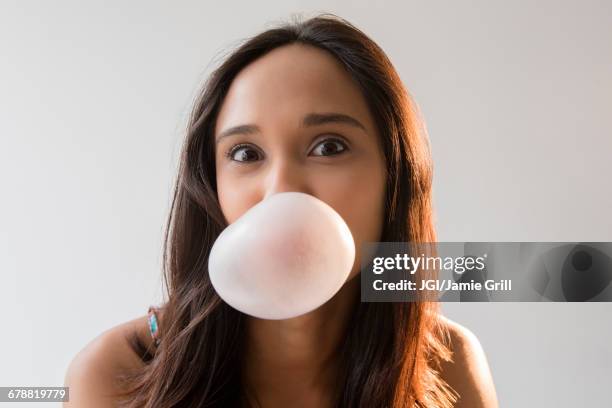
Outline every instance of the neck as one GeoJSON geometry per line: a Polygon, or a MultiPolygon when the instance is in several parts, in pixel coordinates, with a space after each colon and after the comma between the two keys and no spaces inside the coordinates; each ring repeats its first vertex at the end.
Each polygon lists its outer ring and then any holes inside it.
{"type": "Polygon", "coordinates": [[[308,406],[326,406],[331,404],[331,399],[339,373],[339,355],[338,350],[345,336],[347,326],[359,295],[359,279],[353,278],[331,299],[316,310],[295,318],[283,320],[266,320],[248,317],[246,327],[246,349],[244,355],[244,378],[248,387],[262,406],[294,406],[296,402],[309,400],[312,404],[304,404],[308,406]]]}

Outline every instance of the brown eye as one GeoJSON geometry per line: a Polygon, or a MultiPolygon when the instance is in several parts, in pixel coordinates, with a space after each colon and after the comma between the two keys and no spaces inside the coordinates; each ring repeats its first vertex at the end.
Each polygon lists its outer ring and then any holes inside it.
{"type": "Polygon", "coordinates": [[[328,156],[335,155],[339,154],[346,150],[346,146],[344,142],[343,142],[338,139],[326,139],[316,146],[314,151],[319,153],[315,155],[328,156]]]}
{"type": "Polygon", "coordinates": [[[230,150],[226,155],[232,160],[240,162],[247,162],[256,160],[258,157],[257,151],[249,147],[249,145],[242,144],[236,146],[230,150]]]}

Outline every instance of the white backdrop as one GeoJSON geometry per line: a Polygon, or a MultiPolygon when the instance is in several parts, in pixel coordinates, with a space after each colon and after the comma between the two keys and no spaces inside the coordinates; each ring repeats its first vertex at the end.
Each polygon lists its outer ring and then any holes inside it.
{"type": "MultiPolygon", "coordinates": [[[[440,241],[612,241],[612,118],[612,3],[603,1],[428,2],[302,1],[249,2],[239,6],[226,2],[58,2],[0,2],[0,324],[0,386],[61,386],[68,362],[80,348],[105,329],[145,313],[149,304],[159,302],[162,234],[186,120],[192,101],[214,62],[239,41],[297,13],[334,12],[359,26],[385,49],[423,111],[429,129],[435,164],[435,203],[440,241]]],[[[507,407],[549,407],[600,406],[608,399],[612,346],[611,304],[444,304],[447,315],[468,327],[479,337],[488,356],[501,403],[507,407]]]]}

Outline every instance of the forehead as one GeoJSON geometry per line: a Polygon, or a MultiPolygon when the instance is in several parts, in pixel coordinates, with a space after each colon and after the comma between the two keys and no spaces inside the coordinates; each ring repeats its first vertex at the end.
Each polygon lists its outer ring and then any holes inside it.
{"type": "Polygon", "coordinates": [[[248,122],[256,122],[263,126],[273,120],[275,124],[283,122],[290,126],[298,123],[305,114],[313,112],[321,113],[328,112],[342,113],[357,117],[367,127],[371,130],[372,122],[365,99],[357,85],[338,60],[327,52],[312,46],[297,44],[292,44],[277,48],[245,67],[234,79],[219,112],[215,133],[217,134],[226,127],[238,125],[248,122]]]}

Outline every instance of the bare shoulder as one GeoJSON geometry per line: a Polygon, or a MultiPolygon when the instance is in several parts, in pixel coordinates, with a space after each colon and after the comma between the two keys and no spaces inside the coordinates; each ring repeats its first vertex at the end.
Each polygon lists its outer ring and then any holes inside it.
{"type": "Polygon", "coordinates": [[[113,395],[118,389],[117,376],[130,370],[138,368],[144,363],[132,349],[129,342],[130,337],[137,335],[148,347],[150,341],[147,337],[148,331],[147,315],[138,318],[116,326],[102,333],[86,345],[83,349],[78,352],[69,365],[65,378],[65,386],[69,387],[69,396],[70,402],[64,404],[65,407],[108,407],[115,406],[115,399],[113,395]]]}
{"type": "Polygon", "coordinates": [[[443,362],[441,368],[441,376],[460,396],[454,408],[498,408],[497,397],[491,373],[485,353],[479,340],[469,329],[445,317],[440,314],[441,323],[448,331],[450,337],[453,362],[443,362]]]}

